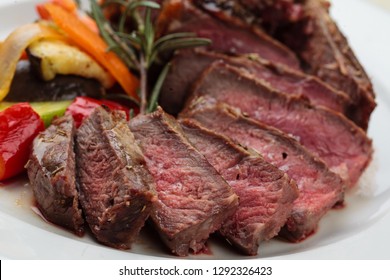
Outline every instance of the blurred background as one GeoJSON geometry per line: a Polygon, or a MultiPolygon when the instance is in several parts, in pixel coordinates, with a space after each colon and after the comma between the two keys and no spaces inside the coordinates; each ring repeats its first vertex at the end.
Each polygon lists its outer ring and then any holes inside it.
{"type": "Polygon", "coordinates": [[[375,3],[389,10],[390,12],[390,0],[368,0],[375,3]]]}
{"type": "MultiPolygon", "coordinates": [[[[380,7],[385,9],[389,11],[390,11],[390,0],[364,0],[364,1],[373,3],[380,7]]],[[[340,1],[344,1],[342,0],[327,0],[330,2],[335,2],[333,3],[340,1]]]]}

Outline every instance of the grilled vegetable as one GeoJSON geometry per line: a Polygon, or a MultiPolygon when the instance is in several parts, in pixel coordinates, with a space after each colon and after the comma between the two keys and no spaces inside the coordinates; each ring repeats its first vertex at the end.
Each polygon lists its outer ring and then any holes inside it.
{"type": "Polygon", "coordinates": [[[49,101],[72,100],[78,96],[87,96],[99,99],[105,95],[105,90],[101,84],[97,81],[92,79],[87,79],[79,76],[69,75],[58,75],[52,80],[47,82],[37,77],[28,60],[24,60],[19,62],[8,94],[4,101],[13,102],[32,102],[49,101]]]}
{"type": "Polygon", "coordinates": [[[42,38],[64,38],[53,29],[41,24],[37,23],[30,24],[24,25],[18,28],[8,36],[4,42],[0,46],[0,101],[2,101],[8,93],[13,78],[15,73],[17,63],[25,50],[31,43],[42,38]]]}
{"type": "Polygon", "coordinates": [[[88,55],[76,47],[59,40],[39,40],[30,45],[27,51],[30,61],[37,73],[39,73],[41,78],[46,81],[52,80],[57,74],[83,76],[81,77],[96,79],[106,88],[112,87],[115,81],[111,75],[105,70],[93,59],[88,55]]]}
{"type": "MultiPolygon", "coordinates": [[[[72,102],[73,101],[65,100],[67,101],[47,102],[35,102],[29,103],[36,113],[40,116],[44,123],[46,128],[50,125],[53,118],[62,116],[67,108],[72,102]]],[[[0,105],[0,112],[12,106],[17,104],[18,103],[6,102],[1,102],[0,105]]]]}
{"type": "Polygon", "coordinates": [[[138,78],[134,76],[120,58],[115,53],[108,51],[109,47],[105,41],[97,34],[95,33],[75,15],[60,7],[54,4],[46,3],[43,8],[45,9],[53,21],[78,47],[92,56],[97,61],[109,71],[122,87],[126,93],[136,99],[138,99],[137,91],[139,86],[139,82],[138,78]]]}
{"type": "Polygon", "coordinates": [[[76,127],[79,127],[84,119],[92,113],[96,107],[103,105],[113,110],[120,110],[125,112],[129,119],[129,111],[130,109],[115,102],[107,100],[97,100],[92,98],[84,97],[78,97],[66,110],[66,114],[72,115],[75,122],[76,127]]]}
{"type": "Polygon", "coordinates": [[[0,113],[0,181],[10,178],[24,171],[24,167],[28,159],[31,144],[33,140],[40,131],[44,130],[44,124],[40,117],[32,108],[28,103],[20,103],[10,107],[0,113]]]}

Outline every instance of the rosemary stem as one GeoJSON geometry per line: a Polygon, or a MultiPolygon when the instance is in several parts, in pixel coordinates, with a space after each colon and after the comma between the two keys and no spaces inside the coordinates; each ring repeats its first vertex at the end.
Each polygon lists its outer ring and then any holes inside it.
{"type": "Polygon", "coordinates": [[[147,108],[147,80],[148,70],[146,61],[144,56],[141,52],[140,57],[140,100],[141,98],[140,107],[140,114],[142,115],[146,114],[147,108]]]}
{"type": "Polygon", "coordinates": [[[136,68],[139,68],[140,66],[136,57],[133,52],[120,38],[112,29],[107,23],[106,25],[105,23],[104,28],[111,36],[114,41],[124,50],[131,60],[131,64],[132,62],[136,68]]]}
{"type": "Polygon", "coordinates": [[[140,114],[146,114],[154,111],[158,106],[158,102],[160,91],[169,69],[169,63],[164,67],[150,93],[148,91],[149,84],[148,79],[149,69],[154,65],[158,64],[163,54],[170,53],[175,50],[183,48],[189,48],[207,45],[212,41],[202,38],[197,38],[195,34],[186,32],[169,34],[156,39],[156,27],[152,18],[152,9],[160,9],[160,1],[152,0],[105,0],[103,4],[99,5],[97,0],[89,0],[91,5],[92,14],[98,26],[100,33],[108,46],[107,51],[113,51],[124,63],[128,68],[136,72],[140,78],[139,94],[140,104],[139,102],[140,114]],[[119,20],[119,27],[115,27],[111,24],[110,19],[105,17],[102,9],[111,4],[120,5],[121,14],[119,20]],[[126,32],[126,25],[127,21],[133,23],[127,28],[131,28],[130,34],[126,32]]]}
{"type": "Polygon", "coordinates": [[[157,80],[150,96],[148,107],[148,111],[146,112],[150,113],[156,110],[158,105],[158,100],[160,92],[166,77],[169,71],[171,64],[172,63],[167,63],[161,72],[157,80]]]}

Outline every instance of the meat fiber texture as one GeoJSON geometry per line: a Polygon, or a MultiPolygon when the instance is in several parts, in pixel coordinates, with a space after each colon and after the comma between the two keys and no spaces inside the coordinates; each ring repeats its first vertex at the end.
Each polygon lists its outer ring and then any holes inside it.
{"type": "Polygon", "coordinates": [[[35,198],[39,208],[45,218],[49,221],[72,231],[79,235],[84,233],[82,212],[78,200],[79,196],[76,188],[74,143],[75,127],[74,122],[71,116],[66,116],[55,119],[49,127],[38,135],[34,140],[29,160],[27,166],[28,175],[33,192],[35,198]]]}
{"type": "Polygon", "coordinates": [[[245,55],[237,57],[229,56],[222,54],[198,49],[196,50],[183,50],[176,53],[171,61],[171,66],[162,88],[160,98],[160,105],[171,114],[177,114],[181,111],[194,83],[203,71],[215,61],[222,61],[228,64],[247,71],[255,77],[264,81],[271,87],[288,95],[303,96],[309,99],[312,104],[326,107],[340,113],[347,115],[351,107],[350,99],[345,93],[335,90],[314,76],[307,75],[300,71],[292,69],[284,65],[274,63],[264,59],[257,55],[245,55]]]}
{"type": "Polygon", "coordinates": [[[356,124],[366,130],[368,126],[370,115],[376,106],[374,90],[370,79],[349,45],[348,41],[329,14],[329,2],[322,0],[241,0],[237,1],[221,0],[196,0],[195,2],[201,7],[219,17],[223,16],[231,21],[239,19],[265,31],[270,35],[290,47],[300,59],[302,68],[308,73],[317,76],[325,82],[337,90],[342,91],[349,97],[351,105],[348,115],[356,124]]]}
{"type": "Polygon", "coordinates": [[[290,66],[291,68],[300,69],[299,61],[294,53],[286,47],[257,28],[238,20],[227,21],[218,20],[215,16],[211,16],[194,6],[190,0],[169,0],[164,2],[164,5],[159,17],[158,24],[160,29],[159,33],[166,34],[176,32],[190,32],[194,33],[199,37],[211,39],[213,43],[207,48],[218,52],[230,54],[241,54],[256,53],[269,60],[290,66]]]}
{"type": "Polygon", "coordinates": [[[229,0],[192,0],[195,4],[211,14],[226,21],[235,21],[240,20],[258,27],[267,31],[271,34],[274,34],[279,28],[281,29],[294,23],[301,22],[305,15],[302,2],[306,0],[237,0],[233,1],[229,0]]]}
{"type": "Polygon", "coordinates": [[[222,134],[243,146],[248,147],[255,150],[263,156],[266,161],[274,165],[287,174],[296,182],[299,190],[299,197],[294,202],[291,215],[281,233],[282,236],[293,241],[298,241],[303,239],[315,231],[318,223],[323,216],[337,203],[342,201],[344,196],[344,183],[340,177],[329,170],[325,163],[315,157],[306,149],[293,138],[276,129],[245,117],[237,110],[225,104],[217,104],[207,101],[207,98],[202,98],[202,100],[198,100],[191,106],[192,110],[187,112],[186,116],[197,121],[205,127],[222,134]]]}
{"type": "Polygon", "coordinates": [[[140,230],[149,216],[152,206],[152,202],[156,199],[154,182],[145,165],[145,161],[141,151],[135,143],[134,137],[127,125],[125,113],[119,111],[109,112],[102,107],[98,107],[93,112],[82,124],[77,133],[76,145],[78,177],[81,204],[87,221],[92,232],[99,242],[112,247],[122,249],[129,249],[138,236],[140,230]]]}
{"type": "Polygon", "coordinates": [[[201,154],[194,148],[183,134],[180,126],[175,119],[165,113],[160,108],[152,114],[137,117],[131,120],[130,128],[134,135],[145,156],[147,166],[155,180],[157,189],[158,200],[154,205],[154,209],[151,215],[152,220],[162,239],[174,254],[181,256],[187,256],[191,250],[195,253],[201,252],[205,247],[205,242],[211,233],[219,229],[224,221],[233,215],[238,205],[238,197],[227,183],[201,154]]]}
{"type": "Polygon", "coordinates": [[[354,105],[354,109],[350,111],[350,117],[360,126],[364,129],[367,129],[371,113],[376,108],[375,95],[371,81],[350,47],[347,40],[329,14],[328,11],[329,3],[322,0],[306,0],[304,7],[306,17],[308,17],[312,32],[308,35],[306,40],[301,49],[298,50],[298,54],[305,63],[307,72],[317,76],[330,85],[337,89],[346,92],[354,105]]]}
{"type": "Polygon", "coordinates": [[[260,243],[277,235],[291,213],[293,202],[298,196],[296,184],[283,172],[263,159],[260,155],[253,151],[249,151],[239,146],[223,136],[200,126],[193,121],[186,119],[180,122],[185,133],[192,144],[198,149],[229,184],[239,197],[239,206],[233,217],[225,221],[219,232],[232,244],[248,255],[256,255],[260,243]]]}
{"type": "Polygon", "coordinates": [[[202,96],[212,97],[216,100],[238,108],[252,118],[279,129],[284,132],[291,135],[310,151],[324,161],[330,169],[341,176],[350,187],[354,186],[372,158],[372,143],[363,130],[342,115],[321,107],[311,106],[305,99],[287,96],[271,88],[265,83],[237,68],[221,63],[215,63],[205,71],[195,87],[192,98],[198,98],[202,96]]]}

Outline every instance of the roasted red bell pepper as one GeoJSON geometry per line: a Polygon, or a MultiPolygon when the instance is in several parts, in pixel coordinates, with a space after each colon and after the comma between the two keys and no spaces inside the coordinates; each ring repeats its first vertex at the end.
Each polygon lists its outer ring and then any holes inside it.
{"type": "Polygon", "coordinates": [[[32,142],[39,132],[44,130],[44,124],[40,117],[32,108],[28,103],[18,103],[0,112],[0,181],[10,178],[23,172],[29,156],[30,149],[32,142]]]}
{"type": "Polygon", "coordinates": [[[113,110],[118,110],[126,112],[127,119],[129,119],[129,113],[130,109],[118,103],[112,101],[106,100],[98,100],[88,97],[77,97],[71,105],[67,108],[66,113],[72,115],[76,125],[76,127],[79,127],[84,119],[91,114],[94,109],[99,106],[104,105],[113,110]]]}

